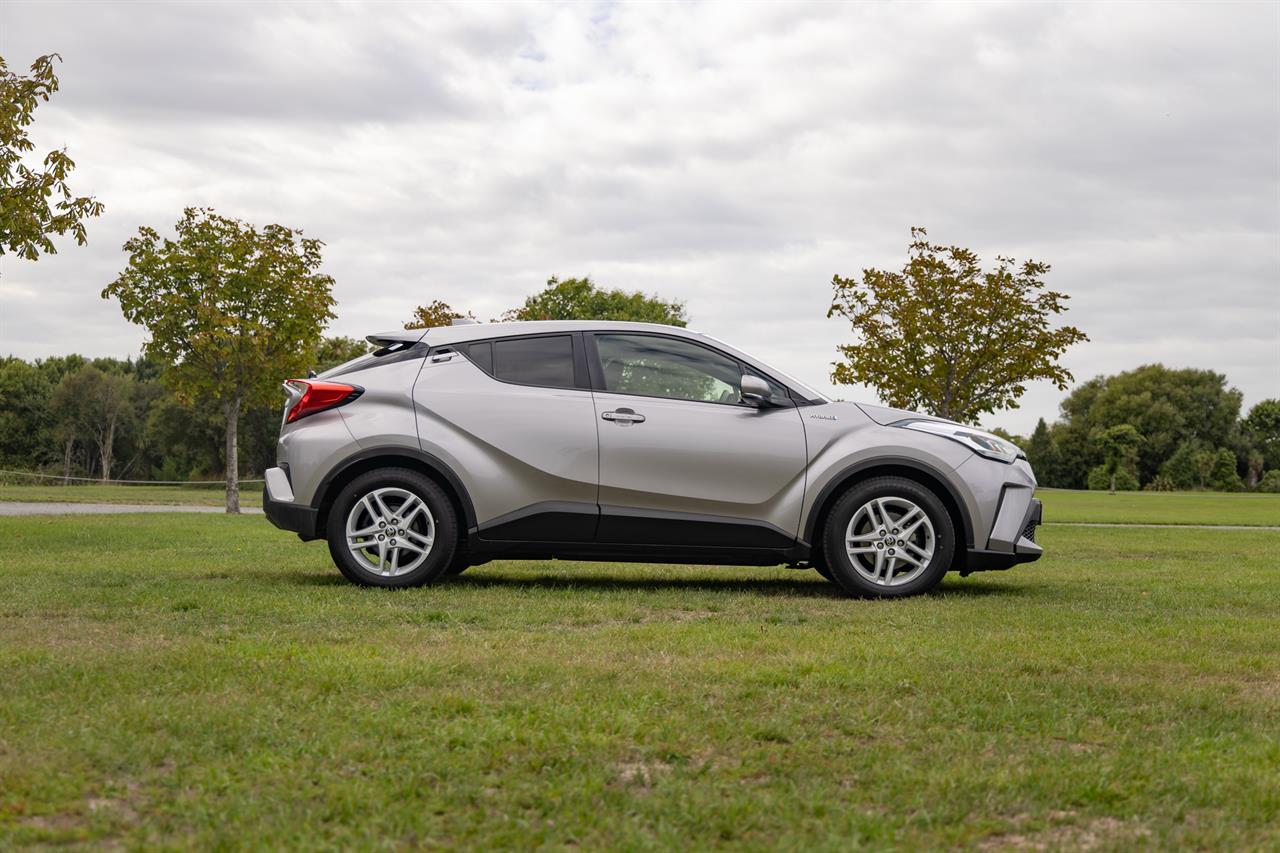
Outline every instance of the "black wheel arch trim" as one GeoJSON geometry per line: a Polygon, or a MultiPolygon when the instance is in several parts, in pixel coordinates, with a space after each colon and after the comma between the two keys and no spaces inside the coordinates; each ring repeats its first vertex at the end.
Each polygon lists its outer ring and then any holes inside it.
{"type": "Polygon", "coordinates": [[[323,513],[325,506],[332,500],[333,484],[344,479],[346,474],[354,467],[382,458],[390,459],[396,457],[406,458],[425,466],[444,480],[457,496],[465,527],[459,537],[465,539],[467,533],[474,530],[477,526],[475,509],[470,495],[462,481],[449,465],[437,457],[422,450],[400,445],[389,445],[364,449],[345,458],[324,477],[316,490],[311,506],[319,513],[323,513]]]}
{"type": "Polygon", "coordinates": [[[829,481],[819,493],[805,522],[803,539],[809,543],[814,543],[817,523],[820,517],[824,516],[833,500],[850,486],[852,481],[862,479],[868,472],[878,468],[905,468],[926,476],[940,484],[947,494],[939,496],[950,502],[958,513],[963,531],[964,543],[967,548],[972,549],[974,540],[973,524],[966,505],[947,478],[936,468],[908,457],[888,456],[865,460],[847,467],[829,481]]]}

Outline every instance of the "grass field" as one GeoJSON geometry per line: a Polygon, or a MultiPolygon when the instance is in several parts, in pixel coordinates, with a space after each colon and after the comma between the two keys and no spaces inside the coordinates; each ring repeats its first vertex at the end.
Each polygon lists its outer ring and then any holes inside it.
{"type": "MultiPolygon", "coordinates": [[[[65,486],[59,484],[37,485],[0,485],[0,502],[24,501],[29,502],[105,503],[225,506],[225,491],[221,488],[206,486],[115,485],[81,484],[65,486]]],[[[262,483],[252,483],[241,485],[241,506],[262,506],[262,483]]]]}
{"type": "MultiPolygon", "coordinates": [[[[1100,492],[1041,489],[1036,493],[1045,503],[1045,517],[1048,522],[1090,522],[1280,526],[1280,494],[1234,494],[1197,492],[1163,493],[1142,492],[1111,495],[1100,492]]],[[[0,485],[0,501],[43,501],[199,505],[220,506],[224,504],[224,494],[220,489],[208,487],[144,486],[105,486],[89,484],[72,486],[50,485],[0,485]]],[[[249,484],[242,487],[241,501],[243,506],[261,506],[261,484],[249,484]]]]}
{"type": "Polygon", "coordinates": [[[947,579],[939,595],[896,603],[840,599],[812,571],[502,562],[473,569],[450,584],[398,593],[357,589],[339,580],[321,543],[302,544],[256,517],[130,516],[0,518],[0,847],[85,841],[130,846],[492,846],[877,848],[1280,847],[1280,532],[1055,527],[1043,530],[1046,558],[1014,571],[947,579]]]}
{"type": "Polygon", "coordinates": [[[1191,492],[1120,492],[1112,496],[1106,492],[1041,489],[1035,493],[1044,503],[1045,521],[1050,522],[1104,522],[1134,524],[1204,524],[1219,525],[1280,526],[1280,494],[1191,492]]]}

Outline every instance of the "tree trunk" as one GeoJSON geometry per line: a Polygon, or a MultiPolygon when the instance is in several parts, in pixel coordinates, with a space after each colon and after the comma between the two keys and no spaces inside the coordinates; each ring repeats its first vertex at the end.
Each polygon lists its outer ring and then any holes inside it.
{"type": "Polygon", "coordinates": [[[114,419],[110,422],[103,438],[99,443],[100,458],[102,465],[102,481],[105,485],[109,480],[110,471],[113,460],[113,451],[115,424],[114,419]]]}
{"type": "Polygon", "coordinates": [[[70,481],[70,473],[75,439],[73,435],[67,439],[64,446],[64,485],[69,485],[70,481]]]}
{"type": "Polygon", "coordinates": [[[1116,484],[1117,476],[1116,471],[1112,471],[1110,475],[1109,494],[1115,495],[1116,491],[1116,484]]]}
{"type": "Polygon", "coordinates": [[[238,396],[225,404],[226,428],[226,512],[230,514],[240,514],[238,471],[238,420],[242,403],[238,396]]]}

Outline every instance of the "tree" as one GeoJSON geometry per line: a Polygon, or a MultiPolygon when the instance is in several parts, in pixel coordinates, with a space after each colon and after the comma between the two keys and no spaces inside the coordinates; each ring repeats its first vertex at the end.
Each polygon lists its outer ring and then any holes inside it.
{"type": "Polygon", "coordinates": [[[49,409],[49,399],[53,385],[40,367],[16,358],[2,358],[0,362],[0,466],[28,469],[37,467],[53,459],[46,449],[49,445],[53,424],[49,409]]]}
{"type": "Polygon", "coordinates": [[[118,433],[133,415],[132,401],[135,382],[130,375],[104,371],[93,365],[85,365],[75,372],[64,377],[55,390],[52,401],[54,410],[58,415],[58,431],[63,440],[69,442],[64,447],[64,477],[69,477],[71,449],[77,436],[89,436],[97,450],[102,482],[108,481],[112,470],[118,433]]]}
{"type": "Polygon", "coordinates": [[[407,330],[449,326],[454,319],[460,319],[466,316],[456,311],[446,303],[440,300],[433,300],[430,304],[418,306],[415,310],[413,318],[403,326],[407,330]]]}
{"type": "Polygon", "coordinates": [[[1024,447],[1028,460],[1041,483],[1047,486],[1060,486],[1060,465],[1058,448],[1051,431],[1044,418],[1040,418],[1033,432],[1024,447]]]}
{"type": "Polygon", "coordinates": [[[678,301],[669,301],[637,291],[629,292],[618,289],[606,290],[597,286],[591,277],[560,279],[552,275],[543,290],[527,298],[521,306],[506,313],[502,319],[519,321],[540,320],[617,320],[656,323],[683,327],[687,325],[684,304],[678,301]]]}
{"type": "MultiPolygon", "coordinates": [[[[1209,370],[1173,369],[1154,363],[1110,376],[1095,378],[1077,387],[1061,404],[1066,432],[1084,436],[1124,423],[1130,424],[1144,437],[1136,462],[1136,472],[1141,482],[1149,482],[1183,442],[1192,441],[1214,448],[1231,445],[1237,429],[1241,397],[1240,392],[1227,386],[1225,376],[1209,370]]],[[[1087,464],[1097,464],[1102,460],[1092,455],[1087,464]]]]}
{"type": "Polygon", "coordinates": [[[184,404],[208,398],[221,404],[225,425],[226,511],[239,513],[238,428],[242,408],[277,400],[280,380],[305,373],[326,322],[333,318],[332,278],[320,272],[322,242],[302,236],[302,232],[275,224],[261,228],[202,209],[188,208],[176,227],[177,239],[162,238],[155,230],[145,226],[123,246],[130,257],[125,271],[102,291],[103,298],[118,298],[125,318],[147,328],[150,335],[143,352],[167,364],[164,378],[184,404]]]}
{"type": "Polygon", "coordinates": [[[1219,448],[1213,458],[1213,463],[1208,478],[1208,484],[1213,490],[1231,492],[1243,490],[1243,484],[1237,470],[1237,462],[1235,454],[1229,448],[1219,448]]]}
{"type": "Polygon", "coordinates": [[[983,272],[979,256],[967,249],[930,243],[924,228],[912,228],[907,262],[900,272],[864,268],[861,279],[833,276],[833,301],[827,316],[840,315],[850,321],[858,342],[838,347],[845,360],[835,364],[831,379],[838,384],[870,384],[889,405],[925,411],[946,418],[973,423],[981,414],[1016,406],[1029,381],[1048,380],[1064,391],[1074,377],[1057,362],[1068,347],[1089,338],[1071,325],[1052,329],[1052,317],[1066,310],[1067,294],[1046,289],[1043,279],[1050,265],[1030,260],[1019,265],[1013,259],[997,256],[995,270],[983,272]]]}
{"type": "Polygon", "coordinates": [[[1109,493],[1114,494],[1116,490],[1117,474],[1122,471],[1130,472],[1139,446],[1144,438],[1131,424],[1120,424],[1095,433],[1094,438],[1102,451],[1104,459],[1102,468],[1109,479],[1109,493]]]}
{"type": "Polygon", "coordinates": [[[1269,469],[1280,469],[1280,399],[1268,399],[1259,402],[1251,408],[1243,423],[1244,432],[1251,445],[1262,454],[1265,466],[1269,469]]]}
{"type": "Polygon", "coordinates": [[[71,232],[79,245],[87,243],[84,220],[101,214],[104,206],[92,197],[74,195],[66,180],[75,167],[65,148],[46,153],[40,169],[33,169],[23,163],[23,156],[35,149],[27,131],[38,105],[49,100],[60,86],[52,63],[61,56],[51,54],[39,57],[32,65],[30,76],[22,76],[8,70],[5,60],[0,56],[0,256],[10,253],[29,260],[36,260],[40,254],[56,254],[56,248],[51,237],[71,232]]]}
{"type": "Polygon", "coordinates": [[[327,336],[322,338],[317,346],[313,355],[313,369],[319,373],[337,366],[369,353],[372,349],[367,341],[341,336],[327,336]]]}

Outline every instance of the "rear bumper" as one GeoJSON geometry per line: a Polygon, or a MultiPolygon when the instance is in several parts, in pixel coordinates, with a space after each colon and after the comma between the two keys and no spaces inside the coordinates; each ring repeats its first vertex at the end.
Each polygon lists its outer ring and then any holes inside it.
{"type": "MultiPolygon", "coordinates": [[[[986,550],[973,548],[966,551],[964,563],[960,568],[962,576],[977,571],[1004,570],[1023,563],[1032,562],[1039,559],[1044,551],[1036,541],[1037,528],[1042,522],[1042,503],[1037,499],[1031,499],[1027,504],[1019,520],[1016,537],[1011,536],[1013,546],[1011,550],[986,550]]],[[[993,536],[992,544],[996,544],[993,536]]]]}
{"type": "MultiPolygon", "coordinates": [[[[267,472],[263,493],[263,503],[264,513],[269,521],[279,529],[297,533],[299,537],[305,541],[320,538],[318,531],[318,509],[310,506],[295,503],[290,500],[282,500],[273,495],[272,484],[277,482],[277,488],[288,492],[284,471],[274,467],[267,472]]],[[[293,498],[290,491],[288,497],[293,498]]]]}

